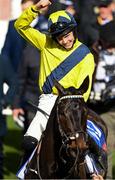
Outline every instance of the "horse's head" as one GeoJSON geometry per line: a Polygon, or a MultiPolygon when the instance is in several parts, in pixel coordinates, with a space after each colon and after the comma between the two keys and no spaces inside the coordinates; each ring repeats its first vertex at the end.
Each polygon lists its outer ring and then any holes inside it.
{"type": "Polygon", "coordinates": [[[65,89],[57,82],[56,81],[56,85],[55,85],[59,92],[59,98],[57,102],[57,113],[60,132],[63,139],[63,142],[67,144],[69,147],[74,148],[72,149],[79,148],[80,150],[84,150],[87,149],[87,140],[86,127],[86,123],[87,117],[86,119],[87,113],[87,109],[84,100],[83,95],[87,90],[89,83],[89,78],[87,77],[82,84],[79,89],[76,89],[72,87],[65,89]]]}

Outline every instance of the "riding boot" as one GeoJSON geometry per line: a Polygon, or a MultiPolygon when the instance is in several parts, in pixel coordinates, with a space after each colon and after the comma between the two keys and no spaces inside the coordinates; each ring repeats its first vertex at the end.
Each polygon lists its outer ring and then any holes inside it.
{"type": "Polygon", "coordinates": [[[35,178],[33,179],[38,179],[37,168],[37,153],[36,155],[37,151],[36,146],[38,145],[38,141],[37,139],[32,137],[33,136],[24,136],[23,145],[22,143],[23,147],[23,148],[25,152],[23,158],[23,160],[22,164],[23,164],[28,160],[29,160],[26,168],[25,175],[24,179],[30,179],[35,178]],[[32,160],[30,157],[34,151],[35,149],[35,153],[33,155],[32,160]]]}
{"type": "Polygon", "coordinates": [[[38,144],[38,140],[35,138],[31,136],[24,136],[23,143],[22,142],[22,147],[24,151],[24,152],[21,162],[21,166],[28,160],[35,148],[38,144]]]}
{"type": "Polygon", "coordinates": [[[37,148],[32,158],[28,163],[26,167],[26,169],[24,179],[39,179],[38,176],[39,178],[38,173],[37,159],[37,148]]]}

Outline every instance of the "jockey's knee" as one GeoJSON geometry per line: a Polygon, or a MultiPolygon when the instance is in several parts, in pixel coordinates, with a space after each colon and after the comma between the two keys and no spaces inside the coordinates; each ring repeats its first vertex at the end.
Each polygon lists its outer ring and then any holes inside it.
{"type": "Polygon", "coordinates": [[[25,151],[33,151],[38,143],[38,140],[35,138],[31,136],[24,136],[24,137],[23,141],[22,146],[25,151]]]}

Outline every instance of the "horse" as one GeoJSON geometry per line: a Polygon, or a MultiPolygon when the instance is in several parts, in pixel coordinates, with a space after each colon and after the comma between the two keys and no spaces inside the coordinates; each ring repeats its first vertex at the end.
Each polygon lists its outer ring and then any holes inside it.
{"type": "MultiPolygon", "coordinates": [[[[67,88],[66,89],[57,82],[55,84],[56,88],[58,89],[59,95],[52,110],[50,117],[47,124],[46,129],[43,134],[40,142],[39,147],[34,158],[33,163],[31,162],[28,167],[28,170],[25,175],[25,179],[33,179],[31,178],[38,179],[90,179],[89,175],[86,170],[86,166],[85,159],[86,154],[89,150],[96,151],[92,144],[92,140],[89,136],[87,132],[87,120],[89,119],[95,122],[103,131],[105,135],[105,139],[107,139],[107,129],[106,125],[103,121],[95,112],[88,108],[84,100],[83,95],[87,90],[88,86],[89,79],[88,80],[88,76],[77,90],[73,87],[67,88]],[[32,174],[36,171],[29,171],[34,165],[37,173],[32,174]]],[[[106,168],[102,175],[105,178],[107,169],[106,168]]]]}

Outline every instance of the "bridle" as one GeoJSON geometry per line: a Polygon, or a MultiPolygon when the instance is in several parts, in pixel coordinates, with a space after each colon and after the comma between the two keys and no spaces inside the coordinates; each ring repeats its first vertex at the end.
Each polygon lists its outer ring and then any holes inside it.
{"type": "MultiPolygon", "coordinates": [[[[60,159],[64,162],[62,163],[66,163],[66,161],[61,154],[62,154],[62,150],[65,149],[66,153],[68,153],[68,149],[70,148],[69,146],[69,142],[72,141],[76,141],[76,140],[79,136],[80,133],[84,134],[86,137],[86,142],[87,140],[87,134],[84,130],[80,130],[76,132],[77,133],[71,135],[71,133],[69,136],[67,135],[66,134],[63,130],[59,120],[58,112],[58,110],[59,112],[58,107],[63,100],[68,99],[83,99],[83,95],[68,95],[64,96],[58,99],[57,106],[57,117],[59,129],[62,139],[62,144],[60,148],[59,155],[60,159]]],[[[69,169],[68,174],[66,177],[63,178],[65,179],[69,178],[72,173],[77,165],[77,169],[78,167],[77,162],[78,164],[78,158],[80,151],[80,150],[77,146],[76,148],[77,152],[76,157],[71,168],[69,169]]],[[[81,165],[82,163],[82,165],[86,162],[82,161],[84,162],[80,163],[81,165]]]]}
{"type": "Polygon", "coordinates": [[[72,134],[71,136],[71,133],[68,137],[66,134],[63,130],[61,125],[59,119],[58,113],[59,111],[58,107],[61,102],[66,99],[83,99],[83,95],[68,95],[64,96],[60,98],[59,99],[57,103],[57,117],[59,129],[62,139],[62,144],[68,145],[66,144],[70,141],[73,141],[77,139],[78,138],[80,133],[85,134],[86,136],[86,132],[83,130],[81,130],[77,131],[74,135],[72,134]]]}

